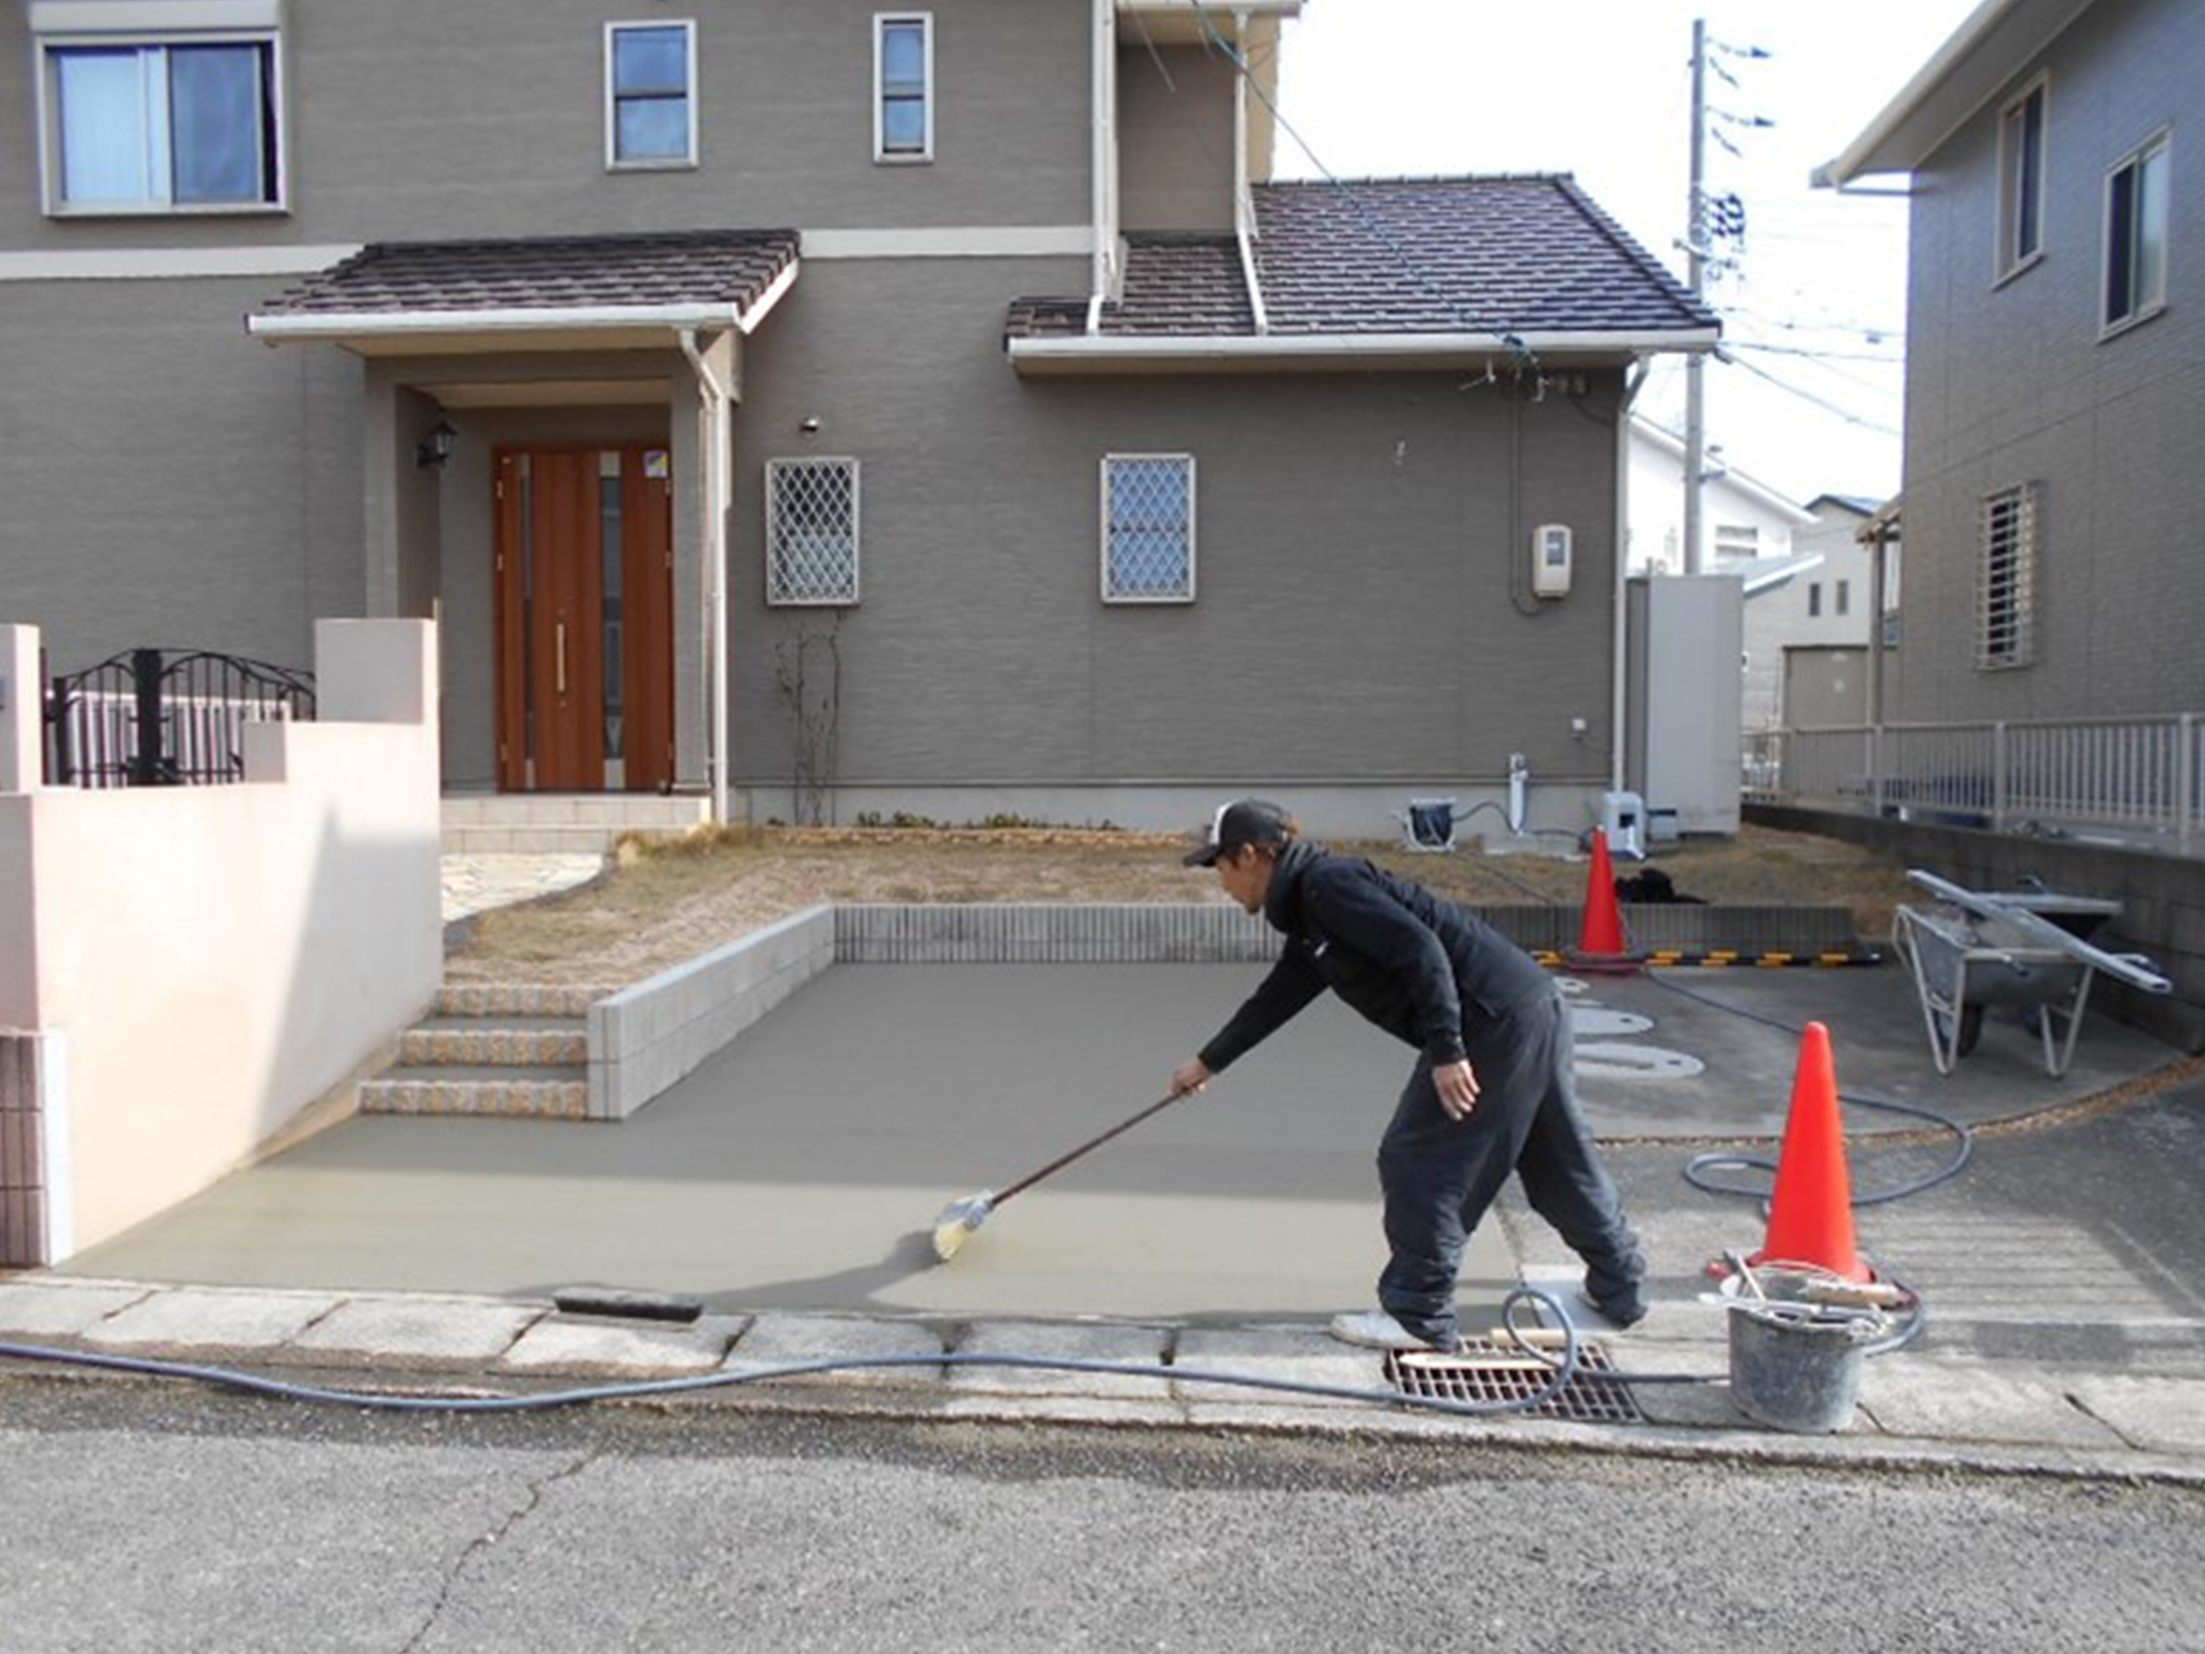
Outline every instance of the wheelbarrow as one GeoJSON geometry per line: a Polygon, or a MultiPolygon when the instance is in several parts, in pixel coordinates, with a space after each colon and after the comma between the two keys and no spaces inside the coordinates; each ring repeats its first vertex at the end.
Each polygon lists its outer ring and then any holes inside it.
{"type": "Polygon", "coordinates": [[[1974,892],[1918,869],[1907,876],[1937,898],[1929,910],[1901,906],[1894,917],[1893,948],[1910,966],[1937,1070],[1946,1075],[1977,1044],[1985,1010],[1992,1005],[2014,1006],[2039,1038],[2047,1074],[2058,1078],[2068,1069],[2095,977],[2103,973],[2146,992],[2165,994],[2173,986],[2143,955],[2110,953],[2087,942],[2086,934],[2119,912],[2118,902],[2048,891],[1974,892]]]}

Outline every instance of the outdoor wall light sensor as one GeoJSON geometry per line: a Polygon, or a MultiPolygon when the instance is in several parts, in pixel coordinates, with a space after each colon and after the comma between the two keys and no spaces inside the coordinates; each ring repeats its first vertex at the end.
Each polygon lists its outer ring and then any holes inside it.
{"type": "Polygon", "coordinates": [[[421,468],[441,468],[450,457],[456,444],[457,432],[447,421],[439,420],[416,445],[416,465],[421,468]]]}

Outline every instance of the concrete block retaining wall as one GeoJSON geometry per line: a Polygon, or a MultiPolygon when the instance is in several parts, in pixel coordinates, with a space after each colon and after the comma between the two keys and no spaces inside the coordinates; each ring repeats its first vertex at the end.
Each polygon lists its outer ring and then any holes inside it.
{"type": "Polygon", "coordinates": [[[622,1120],[683,1078],[835,960],[835,910],[820,905],[589,1006],[589,1116],[593,1119],[622,1120]]]}

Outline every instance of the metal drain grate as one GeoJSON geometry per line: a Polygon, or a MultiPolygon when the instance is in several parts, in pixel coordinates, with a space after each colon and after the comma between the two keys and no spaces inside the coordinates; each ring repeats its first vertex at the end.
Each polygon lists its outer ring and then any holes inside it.
{"type": "MultiPolygon", "coordinates": [[[[1460,1350],[1450,1355],[1388,1353],[1385,1364],[1386,1378],[1405,1395],[1484,1405],[1524,1401],[1539,1394],[1550,1381],[1551,1369],[1536,1358],[1485,1340],[1465,1340],[1460,1350]]],[[[1526,1415],[1594,1423],[1641,1423],[1645,1420],[1625,1384],[1585,1379],[1584,1373],[1616,1370],[1602,1345],[1582,1342],[1578,1347],[1578,1369],[1554,1397],[1524,1410],[1526,1415]]]]}

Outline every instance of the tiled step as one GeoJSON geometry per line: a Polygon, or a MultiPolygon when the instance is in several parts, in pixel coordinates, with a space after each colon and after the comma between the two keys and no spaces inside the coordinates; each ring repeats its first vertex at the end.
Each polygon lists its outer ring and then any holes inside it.
{"type": "Polygon", "coordinates": [[[588,1081],[585,1067],[400,1066],[362,1084],[359,1103],[363,1113],[386,1114],[517,1117],[584,1120],[588,1113],[588,1081]]]}
{"type": "Polygon", "coordinates": [[[607,854],[624,831],[679,836],[709,819],[709,800],[695,795],[658,796],[647,794],[485,794],[447,796],[442,803],[443,845],[445,854],[607,854]]]}
{"type": "Polygon", "coordinates": [[[440,990],[437,1011],[439,1018],[510,1019],[550,1018],[577,1019],[586,1017],[590,1006],[621,991],[615,986],[504,984],[446,984],[440,990]]]}
{"type": "Polygon", "coordinates": [[[407,1066],[586,1067],[588,1060],[586,1024],[576,1017],[450,1017],[431,1019],[406,1032],[401,1043],[400,1062],[407,1066]]]}

